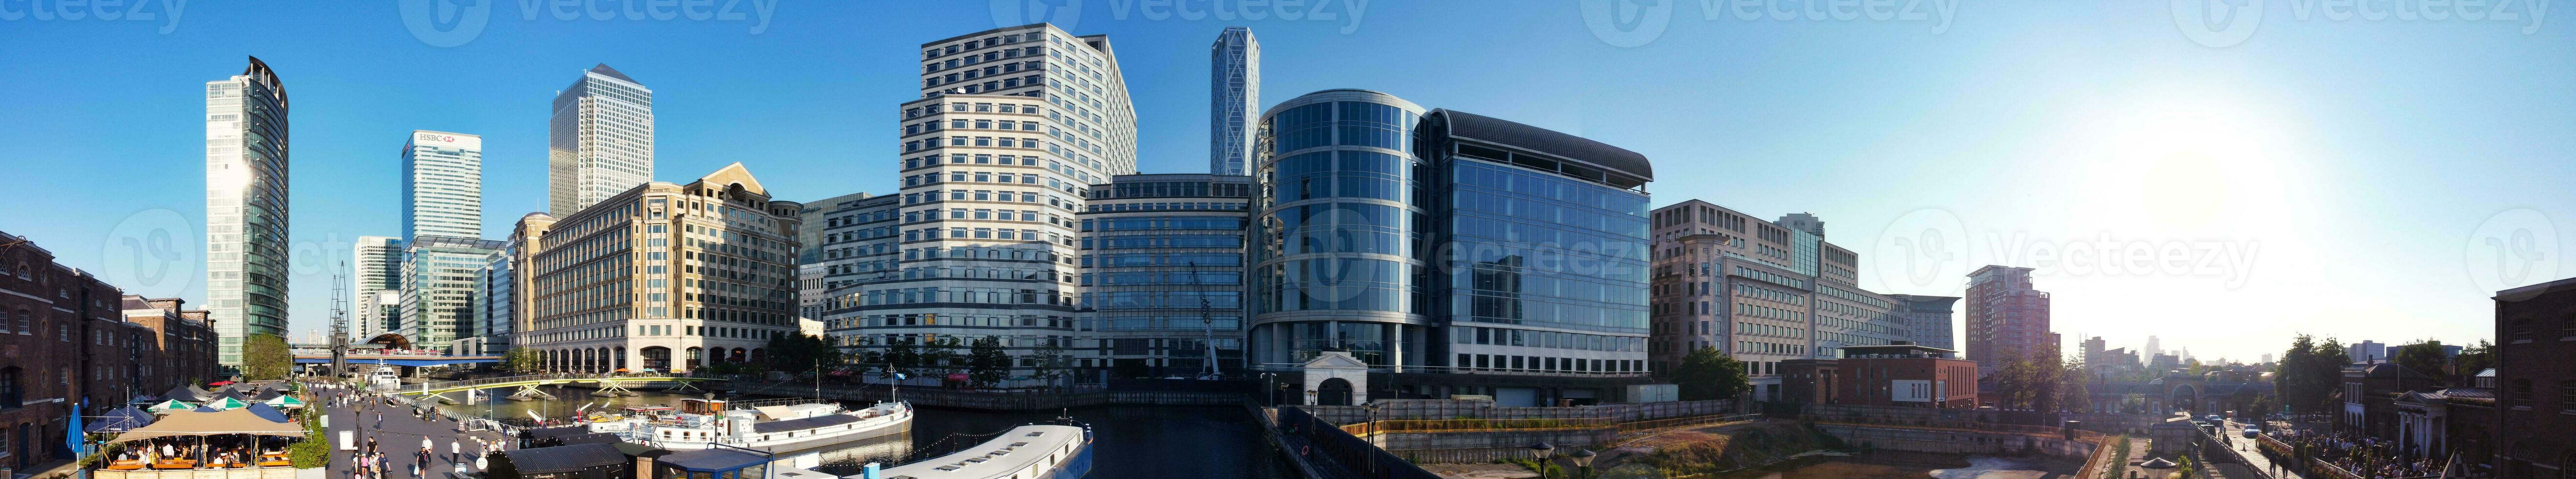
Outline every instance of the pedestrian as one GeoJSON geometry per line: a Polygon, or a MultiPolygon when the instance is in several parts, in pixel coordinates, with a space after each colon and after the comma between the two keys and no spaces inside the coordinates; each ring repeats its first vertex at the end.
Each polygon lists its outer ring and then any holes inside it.
{"type": "Polygon", "coordinates": [[[461,447],[458,441],[451,439],[450,444],[450,457],[452,460],[461,458],[461,447]]]}
{"type": "Polygon", "coordinates": [[[375,428],[381,430],[383,421],[383,415],[381,411],[377,411],[374,418],[375,428]]]}

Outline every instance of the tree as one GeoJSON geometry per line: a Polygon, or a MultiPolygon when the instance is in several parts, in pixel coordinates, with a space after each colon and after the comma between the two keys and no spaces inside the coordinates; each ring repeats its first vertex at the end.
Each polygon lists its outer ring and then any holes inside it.
{"type": "Polygon", "coordinates": [[[917,368],[925,375],[937,377],[944,381],[947,374],[958,372],[962,360],[956,350],[961,341],[951,336],[930,341],[922,351],[917,368]]]}
{"type": "Polygon", "coordinates": [[[2290,349],[2285,352],[2280,360],[2280,367],[2275,376],[2275,389],[2281,397],[2282,403],[2298,413],[2319,413],[2334,410],[2335,396],[2341,388],[2343,367],[2348,361],[2340,344],[2333,338],[2318,339],[2310,335],[2302,334],[2296,336],[2290,349]]]}
{"type": "Polygon", "coordinates": [[[883,356],[888,368],[881,377],[891,379],[896,372],[905,372],[916,376],[921,374],[920,367],[921,355],[916,347],[909,341],[896,341],[888,347],[883,356]]]}
{"type": "Polygon", "coordinates": [[[1056,381],[1069,376],[1072,359],[1065,354],[1062,345],[1063,339],[1049,337],[1042,338],[1040,343],[1032,352],[1030,377],[1042,381],[1052,386],[1057,385],[1056,381]]]}
{"type": "Polygon", "coordinates": [[[971,384],[976,387],[988,387],[1007,379],[1012,360],[1004,351],[998,337],[986,336],[975,339],[966,358],[966,363],[971,384]]]}
{"type": "Polygon", "coordinates": [[[2067,358],[2061,366],[2054,388],[2057,396],[2056,403],[2060,409],[2080,411],[2089,411],[2092,399],[2088,384],[2090,375],[2086,372],[2082,364],[2074,358],[2067,358]]]}
{"type": "Polygon", "coordinates": [[[260,334],[247,337],[243,346],[243,363],[242,371],[245,379],[253,381],[285,379],[294,361],[283,336],[260,334]]]}
{"type": "Polygon", "coordinates": [[[792,334],[773,337],[765,346],[770,369],[778,371],[807,371],[824,364],[840,364],[844,354],[821,337],[801,334],[792,334]]]}
{"type": "Polygon", "coordinates": [[[1691,352],[1674,371],[1674,378],[1679,390],[1679,400],[1702,400],[1733,399],[1749,389],[1749,377],[1744,364],[1730,355],[1710,347],[1702,347],[1691,352]]]}
{"type": "Polygon", "coordinates": [[[536,350],[515,348],[504,352],[500,359],[499,368],[508,372],[524,374],[537,372],[542,366],[542,360],[536,350]]]}
{"type": "Polygon", "coordinates": [[[2399,347],[2398,351],[2391,353],[2392,360],[2409,371],[2428,377],[2447,380],[2452,374],[2447,366],[2450,361],[2439,341],[2427,339],[2399,347]]]}
{"type": "Polygon", "coordinates": [[[2493,345],[2487,339],[2480,339],[2476,345],[2465,348],[2454,361],[2457,375],[2472,376],[2481,372],[2486,369],[2495,367],[2496,361],[2493,352],[2493,345]]]}

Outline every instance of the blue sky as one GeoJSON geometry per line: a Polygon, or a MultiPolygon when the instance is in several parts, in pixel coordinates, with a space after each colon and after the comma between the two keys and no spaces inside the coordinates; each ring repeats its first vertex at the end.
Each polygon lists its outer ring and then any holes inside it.
{"type": "MultiPolygon", "coordinates": [[[[1356,87],[1574,133],[1648,154],[1657,164],[1656,205],[1698,198],[1764,217],[1811,211],[1828,222],[1828,239],[1862,254],[1864,287],[1885,293],[1956,294],[1969,270],[1989,262],[2042,267],[2037,284],[2054,295],[2056,330],[2135,348],[2151,333],[2206,360],[2278,352],[2295,331],[2394,343],[2424,337],[2455,343],[2489,337],[2492,290],[2576,275],[2565,255],[2572,229],[2576,104],[2564,80],[2576,75],[2574,30],[2513,1],[2514,20],[2345,15],[2311,1],[2265,2],[2259,19],[2192,23],[2199,2],[1918,2],[1924,15],[1837,19],[1829,5],[1790,0],[1653,1],[1623,17],[1611,1],[1320,3],[1334,19],[1185,19],[1133,1],[1031,0],[1080,12],[1050,16],[1078,33],[1111,35],[1140,115],[1142,170],[1191,173],[1205,168],[1207,45],[1224,25],[1250,25],[1264,46],[1265,104],[1326,88],[1356,87]],[[1587,5],[1610,16],[1587,25],[1587,5]]],[[[817,2],[735,3],[743,19],[563,18],[514,0],[491,0],[485,28],[412,31],[397,6],[435,2],[191,2],[130,5],[153,20],[66,18],[57,0],[0,0],[1,105],[0,170],[21,184],[0,215],[0,229],[34,238],[65,261],[149,294],[203,298],[200,276],[140,279],[162,262],[123,241],[175,230],[176,274],[202,270],[202,84],[239,72],[250,54],[276,67],[291,94],[293,131],[294,335],[324,326],[333,271],[356,236],[398,234],[397,149],[413,128],[483,135],[487,235],[498,238],[521,213],[543,209],[545,123],[550,96],[594,63],[608,63],[656,90],[658,180],[684,181],[739,160],[786,200],[892,190],[897,103],[914,97],[915,45],[1010,22],[1021,2],[817,2]]],[[[626,2],[581,0],[575,7],[623,10],[626,2]]]]}

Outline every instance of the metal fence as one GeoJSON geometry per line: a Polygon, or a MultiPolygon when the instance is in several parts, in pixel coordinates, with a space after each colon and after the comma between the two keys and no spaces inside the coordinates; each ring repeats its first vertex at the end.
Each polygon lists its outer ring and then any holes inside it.
{"type": "Polygon", "coordinates": [[[1285,440],[1294,448],[1292,453],[1304,458],[1319,468],[1332,471],[1317,471],[1331,478],[1399,479],[1440,479],[1437,475],[1427,472],[1409,461],[1386,451],[1298,408],[1285,407],[1277,409],[1277,417],[1285,440]]]}

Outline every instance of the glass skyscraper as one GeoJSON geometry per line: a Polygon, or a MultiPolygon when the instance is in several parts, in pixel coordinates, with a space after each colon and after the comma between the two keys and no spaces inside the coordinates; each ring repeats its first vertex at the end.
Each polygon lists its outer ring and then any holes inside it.
{"type": "Polygon", "coordinates": [[[616,70],[601,64],[585,72],[581,78],[555,96],[549,127],[549,214],[565,217],[586,207],[650,181],[653,175],[654,125],[651,90],[616,70]]]}
{"type": "Polygon", "coordinates": [[[1369,90],[1339,89],[1311,93],[1276,105],[1261,120],[1258,140],[1260,196],[1255,200],[1251,251],[1255,355],[1252,363],[1281,367],[1302,363],[1326,350],[1342,350],[1371,365],[1393,371],[1425,365],[1424,344],[1432,328],[1429,294],[1428,234],[1432,226],[1426,199],[1426,164],[1413,155],[1414,128],[1424,109],[1400,98],[1369,90]]]}
{"type": "Polygon", "coordinates": [[[402,287],[401,264],[404,250],[402,238],[379,236],[360,236],[354,249],[351,280],[353,281],[352,296],[358,305],[350,313],[348,332],[353,342],[362,342],[389,331],[379,310],[373,309],[375,294],[380,291],[399,291],[402,287]]]}
{"type": "Polygon", "coordinates": [[[1227,27],[1211,47],[1211,103],[1210,108],[1211,166],[1210,173],[1218,175],[1246,175],[1253,155],[1248,143],[1248,134],[1259,114],[1260,50],[1258,42],[1247,27],[1227,27]]]}
{"type": "Polygon", "coordinates": [[[206,84],[207,225],[206,234],[206,308],[218,334],[218,365],[229,372],[242,366],[242,347],[245,336],[265,334],[282,336],[286,333],[288,289],[289,145],[288,97],[279,78],[265,63],[253,56],[243,73],[206,84]]]}
{"type": "Polygon", "coordinates": [[[1210,353],[1214,353],[1220,373],[1241,374],[1242,361],[1244,244],[1252,184],[1249,177],[1199,174],[1143,174],[1115,176],[1110,183],[1093,185],[1080,220],[1082,315],[1077,329],[1079,337],[1097,340],[1107,350],[1096,362],[1117,377],[1198,376],[1208,371],[1210,353]]]}
{"type": "Polygon", "coordinates": [[[402,274],[405,283],[400,295],[400,317],[394,332],[408,339],[416,349],[446,350],[457,339],[475,335],[476,283],[493,254],[507,246],[503,242],[466,238],[423,236],[413,238],[406,246],[402,274]]]}
{"type": "Polygon", "coordinates": [[[478,238],[482,237],[480,179],[481,138],[475,135],[414,130],[402,150],[403,169],[401,217],[404,237],[438,236],[458,238],[478,238]]]}

